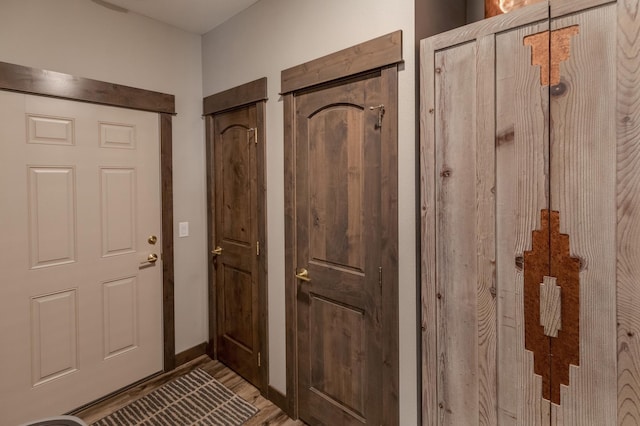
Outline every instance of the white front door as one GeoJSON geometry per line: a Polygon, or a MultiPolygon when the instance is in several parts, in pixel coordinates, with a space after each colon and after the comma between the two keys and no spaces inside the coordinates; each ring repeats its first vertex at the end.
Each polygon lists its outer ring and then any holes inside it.
{"type": "Polygon", "coordinates": [[[0,425],[12,425],[25,421],[64,413],[162,370],[162,288],[159,126],[157,114],[5,92],[0,92],[0,193],[2,197],[0,217],[0,425]],[[152,253],[159,257],[155,263],[145,262],[152,253]]]}

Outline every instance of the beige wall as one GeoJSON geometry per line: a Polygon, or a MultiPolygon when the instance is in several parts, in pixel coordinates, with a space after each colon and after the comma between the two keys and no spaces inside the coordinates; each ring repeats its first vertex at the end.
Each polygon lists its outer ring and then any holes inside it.
{"type": "Polygon", "coordinates": [[[399,75],[399,264],[400,328],[400,425],[417,424],[416,312],[415,241],[415,108],[414,47],[414,0],[322,0],[262,0],[203,37],[203,92],[205,96],[263,77],[268,77],[267,128],[267,188],[268,232],[270,384],[281,392],[286,390],[284,291],[283,107],[280,97],[280,72],[287,68],[399,29],[403,30],[405,63],[399,75]]]}
{"type": "Polygon", "coordinates": [[[174,210],[175,222],[189,221],[191,237],[177,239],[177,225],[175,225],[175,295],[176,317],[176,351],[180,352],[207,340],[206,288],[207,266],[204,153],[204,131],[201,117],[201,37],[131,13],[127,14],[112,11],[86,0],[0,0],[0,61],[42,68],[176,95],[176,108],[178,115],[174,118],[173,137],[174,210]]]}

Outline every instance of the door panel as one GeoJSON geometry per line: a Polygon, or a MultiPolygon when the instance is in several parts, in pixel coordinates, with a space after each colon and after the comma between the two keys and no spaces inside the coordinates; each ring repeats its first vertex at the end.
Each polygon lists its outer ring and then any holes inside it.
{"type": "Polygon", "coordinates": [[[257,203],[256,132],[257,123],[256,105],[214,115],[214,136],[213,140],[215,188],[215,246],[222,249],[221,254],[214,256],[217,322],[217,357],[256,386],[261,388],[259,364],[260,339],[259,332],[259,293],[257,244],[258,240],[257,203]]]}
{"type": "Polygon", "coordinates": [[[135,251],[136,199],[136,170],[132,168],[112,168],[102,167],[100,171],[101,187],[102,256],[110,256],[135,251]]]}
{"type": "Polygon", "coordinates": [[[312,327],[309,334],[309,344],[311,357],[310,366],[310,387],[314,393],[334,401],[339,401],[348,409],[360,416],[364,416],[365,411],[364,406],[365,363],[361,361],[365,340],[365,317],[363,312],[348,306],[338,305],[332,301],[310,294],[309,321],[312,327]]]}
{"type": "Polygon", "coordinates": [[[28,186],[29,202],[28,209],[30,216],[29,230],[30,240],[30,267],[34,268],[58,265],[76,262],[76,213],[75,208],[76,180],[74,167],[28,167],[28,186]]]}
{"type": "Polygon", "coordinates": [[[381,379],[382,371],[380,305],[380,234],[374,230],[380,229],[381,189],[381,135],[376,107],[387,102],[382,93],[380,74],[374,74],[337,86],[315,90],[296,96],[296,248],[297,266],[308,270],[309,281],[298,279],[298,389],[300,417],[311,424],[377,424],[381,417],[381,379]]]}
{"type": "MultiPolygon", "coordinates": [[[[222,165],[221,174],[221,187],[223,203],[221,210],[223,217],[219,231],[223,240],[228,241],[233,241],[239,244],[251,245],[253,241],[251,222],[251,208],[255,207],[251,202],[251,172],[253,163],[251,157],[252,151],[248,133],[248,128],[236,123],[220,131],[220,148],[222,165]]],[[[217,124],[222,125],[222,120],[218,117],[217,124]]]]}
{"type": "Polygon", "coordinates": [[[308,131],[310,135],[322,135],[322,137],[315,137],[310,141],[309,180],[314,183],[310,188],[310,212],[314,232],[310,232],[310,259],[340,267],[344,267],[363,272],[365,248],[363,244],[362,221],[363,159],[361,155],[363,151],[363,122],[364,111],[356,105],[334,105],[321,110],[308,120],[308,131]],[[332,165],[331,170],[327,170],[328,163],[332,165]]]}
{"type": "Polygon", "coordinates": [[[162,261],[144,263],[150,253],[160,254],[161,240],[154,246],[146,242],[151,234],[160,237],[160,193],[158,116],[154,114],[3,92],[0,96],[0,189],[7,201],[0,217],[0,231],[5,239],[0,260],[3,279],[0,289],[0,309],[3,313],[0,334],[4,347],[0,375],[0,423],[9,424],[64,413],[162,370],[162,261]]]}
{"type": "MultiPolygon", "coordinates": [[[[434,112],[432,173],[434,178],[435,272],[436,281],[433,294],[426,294],[435,301],[436,373],[438,402],[436,424],[454,425],[463,424],[548,424],[549,404],[541,399],[543,386],[541,375],[536,375],[533,355],[526,348],[525,300],[523,268],[526,252],[531,246],[531,230],[540,228],[541,212],[548,207],[548,186],[547,171],[548,90],[541,89],[539,71],[531,65],[531,56],[522,42],[525,37],[546,30],[547,24],[540,24],[488,36],[434,52],[434,112]]],[[[543,352],[548,354],[549,340],[542,335],[543,352]]]]}
{"type": "Polygon", "coordinates": [[[252,316],[252,279],[251,274],[226,266],[225,269],[224,283],[234,284],[224,287],[224,296],[222,300],[225,310],[224,315],[225,321],[224,328],[226,332],[225,337],[231,339],[248,348],[252,347],[253,343],[252,316]]]}

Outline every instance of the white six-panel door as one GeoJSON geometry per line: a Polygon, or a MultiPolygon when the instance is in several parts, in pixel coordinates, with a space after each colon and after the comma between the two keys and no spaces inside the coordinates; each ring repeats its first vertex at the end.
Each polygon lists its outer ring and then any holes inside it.
{"type": "Polygon", "coordinates": [[[0,92],[0,192],[2,199],[0,218],[0,409],[0,424],[7,425],[66,412],[152,374],[162,369],[162,292],[160,179],[159,172],[159,126],[156,114],[5,92],[0,92]],[[146,262],[152,253],[158,256],[156,263],[146,262]]]}

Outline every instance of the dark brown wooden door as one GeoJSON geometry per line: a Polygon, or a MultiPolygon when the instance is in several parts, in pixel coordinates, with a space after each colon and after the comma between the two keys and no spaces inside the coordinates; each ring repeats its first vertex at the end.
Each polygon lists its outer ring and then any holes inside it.
{"type": "Polygon", "coordinates": [[[381,273],[381,235],[380,231],[381,191],[382,109],[385,103],[380,74],[374,74],[334,86],[308,92],[296,96],[296,157],[295,161],[296,209],[296,245],[298,298],[297,305],[298,382],[299,416],[308,423],[315,425],[380,424],[382,407],[381,290],[379,277],[381,273]]]}
{"type": "Polygon", "coordinates": [[[260,361],[258,260],[259,251],[258,242],[256,150],[257,127],[256,106],[252,106],[214,115],[213,145],[214,153],[213,168],[215,200],[214,205],[215,236],[212,257],[215,271],[216,317],[216,338],[218,359],[241,375],[257,387],[262,388],[259,365],[260,361]]]}

